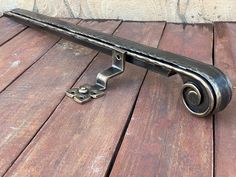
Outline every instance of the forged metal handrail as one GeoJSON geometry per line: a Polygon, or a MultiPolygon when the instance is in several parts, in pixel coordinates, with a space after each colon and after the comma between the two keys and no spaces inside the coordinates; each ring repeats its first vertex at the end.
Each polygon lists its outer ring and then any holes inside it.
{"type": "Polygon", "coordinates": [[[104,94],[104,93],[108,79],[123,72],[124,68],[124,61],[146,68],[169,77],[175,74],[179,74],[181,77],[184,83],[182,91],[183,102],[190,112],[201,117],[223,110],[227,106],[231,99],[232,95],[232,87],[230,82],[226,75],[219,69],[211,65],[204,63],[182,56],[150,47],[124,39],[75,25],[50,17],[36,13],[20,9],[14,9],[14,10],[4,13],[4,15],[12,18],[28,26],[35,27],[39,27],[43,29],[57,34],[65,38],[103,52],[109,54],[113,53],[112,58],[113,63],[112,67],[98,74],[96,85],[92,86],[85,85],[77,90],[74,89],[67,92],[67,95],[75,98],[82,103],[88,101],[92,98],[96,98],[104,94]]]}

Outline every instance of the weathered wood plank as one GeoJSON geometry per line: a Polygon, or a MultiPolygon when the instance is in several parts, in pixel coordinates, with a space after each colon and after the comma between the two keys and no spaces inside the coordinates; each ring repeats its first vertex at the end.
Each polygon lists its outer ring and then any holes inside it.
{"type": "MultiPolygon", "coordinates": [[[[141,89],[136,106],[119,152],[112,171],[111,176],[186,176],[191,177],[208,176],[212,176],[212,159],[213,155],[212,142],[212,120],[210,116],[208,119],[198,119],[191,115],[183,106],[180,94],[182,82],[179,76],[173,76],[170,78],[166,78],[155,73],[148,72],[147,76],[141,89]]],[[[183,25],[168,24],[165,29],[159,48],[165,50],[197,59],[208,63],[212,63],[212,25],[192,25],[183,26],[183,25]]]]}
{"type": "Polygon", "coordinates": [[[215,171],[216,169],[215,177],[232,177],[236,176],[236,118],[235,120],[236,112],[236,94],[235,90],[236,86],[236,43],[235,45],[236,39],[236,23],[215,23],[215,66],[219,67],[230,79],[232,83],[233,87],[233,96],[231,102],[225,110],[217,114],[215,120],[215,171]]]}
{"type": "Polygon", "coordinates": [[[29,28],[24,31],[8,42],[4,45],[0,47],[0,83],[1,83],[0,87],[0,91],[1,91],[13,81],[23,72],[42,56],[59,40],[59,37],[49,34],[45,32],[33,30],[34,29],[29,28]]]}
{"type": "MultiPolygon", "coordinates": [[[[15,37],[4,45],[0,47],[0,81],[1,85],[0,86],[0,92],[3,90],[33,64],[49,50],[54,45],[58,42],[60,38],[56,36],[43,31],[39,31],[29,28],[20,34],[15,37]]],[[[61,19],[72,23],[77,23],[81,20],[71,19],[61,19]]]]}
{"type": "MultiPolygon", "coordinates": [[[[0,175],[4,173],[27,145],[40,128],[45,122],[64,96],[64,91],[72,86],[75,82],[77,78],[84,70],[91,61],[96,56],[97,52],[79,45],[69,42],[63,40],[58,43],[45,55],[36,63],[31,67],[3,92],[0,95],[0,133],[0,175]]],[[[108,33],[112,33],[120,23],[119,21],[103,22],[83,23],[83,25],[108,33]]],[[[34,32],[39,38],[42,34],[34,31],[30,31],[32,37],[34,32]]],[[[26,59],[32,55],[32,52],[23,57],[26,59]]],[[[29,42],[28,48],[33,47],[29,42]]]]}
{"type": "Polygon", "coordinates": [[[26,28],[26,26],[20,24],[15,22],[14,21],[9,19],[10,18],[2,17],[0,19],[0,46],[18,34],[26,28]]]}
{"type": "MultiPolygon", "coordinates": [[[[78,104],[68,98],[64,99],[52,116],[36,137],[17,161],[10,170],[7,176],[17,175],[22,176],[32,175],[37,176],[104,176],[107,171],[123,130],[128,118],[142,81],[146,72],[145,69],[129,64],[127,64],[125,73],[118,77],[111,80],[107,94],[103,97],[83,105],[78,104]]],[[[155,47],[157,45],[165,23],[137,23],[125,22],[119,28],[115,34],[119,36],[155,47]]],[[[100,53],[96,59],[84,74],[82,78],[77,82],[75,86],[85,83],[90,83],[94,81],[97,73],[111,65],[111,57],[100,53]]]]}

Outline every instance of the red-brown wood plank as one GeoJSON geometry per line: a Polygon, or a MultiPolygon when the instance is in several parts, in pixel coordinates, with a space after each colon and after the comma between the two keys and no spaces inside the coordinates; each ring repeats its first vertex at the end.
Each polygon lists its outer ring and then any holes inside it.
{"type": "Polygon", "coordinates": [[[20,24],[6,17],[1,17],[0,20],[0,46],[10,39],[12,38],[22,31],[27,27],[25,26],[20,24]]]}
{"type": "Polygon", "coordinates": [[[215,23],[215,66],[220,68],[230,79],[232,83],[233,87],[233,96],[231,101],[227,108],[223,111],[216,114],[215,121],[215,177],[236,177],[236,98],[236,94],[235,90],[236,86],[236,29],[236,23],[215,23]]]}
{"type": "MultiPolygon", "coordinates": [[[[104,97],[92,101],[83,105],[78,104],[68,98],[64,99],[52,116],[26,150],[17,161],[10,170],[7,176],[17,175],[22,176],[30,175],[39,176],[105,176],[119,140],[126,123],[144,77],[146,70],[130,64],[127,64],[125,73],[110,81],[107,93],[104,97]]],[[[119,28],[115,34],[118,36],[149,45],[155,47],[157,45],[165,23],[138,23],[124,22],[119,28]]],[[[111,65],[111,57],[100,53],[95,60],[75,86],[85,83],[91,83],[95,81],[96,74],[111,65]]]]}
{"type": "MultiPolygon", "coordinates": [[[[62,40],[58,43],[44,56],[24,73],[12,84],[0,94],[0,148],[0,174],[3,174],[27,145],[29,142],[55,109],[64,96],[64,92],[73,85],[80,74],[84,71],[87,66],[96,55],[97,51],[92,50],[76,44],[62,40]]],[[[83,25],[108,33],[112,33],[121,22],[115,21],[110,22],[103,22],[83,23],[83,25]]],[[[38,38],[43,34],[41,33],[32,31],[29,32],[38,36],[38,38]]],[[[26,59],[32,55],[30,48],[25,58],[26,59]]],[[[32,47],[28,44],[28,48],[32,47]]]]}
{"type": "MultiPolygon", "coordinates": [[[[44,55],[52,46],[56,44],[60,38],[56,36],[43,31],[39,31],[29,28],[20,34],[15,37],[2,46],[0,48],[0,92],[3,90],[28,68],[44,55]]],[[[73,23],[78,23],[80,20],[70,19],[61,19],[73,23]]]]}
{"type": "Polygon", "coordinates": [[[23,72],[29,67],[43,55],[59,40],[59,37],[49,34],[45,32],[39,31],[34,30],[34,29],[29,28],[24,31],[8,42],[2,46],[0,48],[0,91],[1,91],[13,81],[23,72]]]}
{"type": "MultiPolygon", "coordinates": [[[[204,119],[196,118],[186,111],[181,99],[180,93],[182,85],[182,80],[176,75],[169,78],[164,77],[152,72],[148,72],[147,76],[141,89],[134,112],[113,168],[110,176],[170,176],[184,176],[189,177],[212,176],[212,159],[213,155],[212,142],[212,118],[204,119]]],[[[165,50],[200,60],[207,63],[212,63],[212,39],[213,33],[211,25],[186,25],[168,24],[165,29],[163,36],[160,42],[159,48],[165,50]]]]}

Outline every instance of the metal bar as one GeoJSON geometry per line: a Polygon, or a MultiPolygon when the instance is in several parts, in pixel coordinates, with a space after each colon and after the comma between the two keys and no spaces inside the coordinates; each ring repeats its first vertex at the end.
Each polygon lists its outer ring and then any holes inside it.
{"type": "Polygon", "coordinates": [[[40,28],[57,34],[65,38],[103,52],[111,54],[112,50],[119,49],[125,51],[126,55],[126,61],[159,73],[167,76],[171,76],[175,74],[179,74],[183,80],[184,84],[182,91],[183,98],[183,102],[190,112],[198,116],[206,116],[224,109],[230,101],[232,96],[232,87],[230,82],[223,72],[222,72],[216,67],[182,56],[140,44],[124,39],[74,25],[54,18],[43,15],[20,9],[15,9],[4,14],[5,15],[23,23],[28,26],[40,28]]]}

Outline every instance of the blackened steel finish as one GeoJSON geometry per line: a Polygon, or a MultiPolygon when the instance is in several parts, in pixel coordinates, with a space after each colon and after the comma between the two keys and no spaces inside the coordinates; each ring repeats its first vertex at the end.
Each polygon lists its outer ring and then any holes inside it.
{"type": "Polygon", "coordinates": [[[113,50],[119,49],[125,51],[126,55],[126,61],[131,63],[148,69],[162,74],[169,77],[175,74],[179,74],[183,80],[184,83],[182,91],[182,96],[184,104],[190,112],[198,116],[203,117],[222,110],[227,106],[231,99],[232,95],[232,87],[230,81],[222,71],[215,67],[189,58],[140,44],[121,38],[99,32],[81,27],[50,17],[43,15],[20,9],[15,9],[4,14],[28,26],[41,28],[50,31],[70,40],[101,51],[105,53],[111,54],[113,50]]]}

